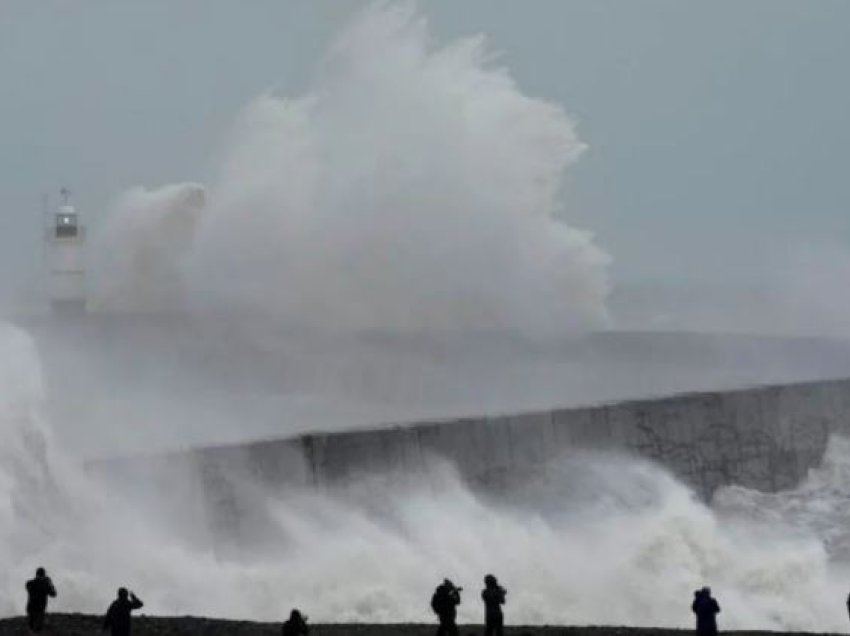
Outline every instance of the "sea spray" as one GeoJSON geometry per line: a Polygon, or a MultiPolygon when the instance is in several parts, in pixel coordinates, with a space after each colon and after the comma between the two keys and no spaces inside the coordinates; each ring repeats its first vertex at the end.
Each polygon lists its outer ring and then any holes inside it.
{"type": "Polygon", "coordinates": [[[172,184],[155,190],[138,187],[123,192],[112,204],[110,213],[95,232],[89,265],[91,277],[89,282],[91,311],[151,312],[175,312],[186,308],[185,288],[182,283],[182,260],[189,248],[206,199],[205,189],[200,185],[194,183],[172,184]]]}
{"type": "Polygon", "coordinates": [[[245,107],[232,131],[218,175],[209,186],[203,211],[186,215],[185,186],[132,191],[116,201],[107,235],[98,244],[99,264],[121,259],[122,267],[101,267],[94,278],[101,305],[137,306],[149,299],[154,308],[191,303],[195,310],[261,317],[278,324],[347,333],[368,331],[416,333],[466,330],[514,332],[532,335],[560,334],[607,324],[608,257],[589,233],[566,224],[561,194],[566,170],[584,151],[571,120],[559,106],[523,94],[480,36],[437,46],[411,3],[378,5],[364,12],[335,40],[307,92],[299,97],[261,96],[245,107]],[[169,236],[174,221],[180,221],[179,235],[190,234],[187,241],[169,236]]]}
{"type": "MultiPolygon", "coordinates": [[[[841,441],[832,443],[824,472],[797,491],[768,497],[733,488],[719,493],[717,510],[710,509],[661,468],[635,458],[579,453],[547,467],[546,477],[497,502],[471,491],[448,465],[419,485],[392,475],[352,480],[343,491],[260,490],[245,471],[234,476],[264,519],[263,541],[223,551],[216,537],[229,532],[191,490],[192,471],[166,489],[88,476],[56,447],[40,405],[45,398],[36,349],[25,333],[0,328],[0,539],[0,610],[7,614],[24,609],[22,583],[38,565],[46,566],[60,588],[54,610],[100,612],[121,584],[140,592],[150,612],[278,620],[297,605],[318,621],[429,621],[428,599],[433,586],[447,575],[466,588],[462,620],[481,620],[476,591],[485,572],[495,572],[508,589],[507,620],[514,623],[613,623],[667,626],[691,625],[689,605],[693,588],[710,583],[723,606],[722,628],[838,630],[844,628],[844,518],[832,514],[850,497],[850,480],[830,467],[850,454],[841,441]]],[[[134,190],[121,197],[96,244],[92,275],[97,308],[158,311],[228,312],[277,326],[300,325],[340,332],[508,331],[545,336],[606,324],[607,256],[588,234],[566,225],[560,197],[565,171],[583,151],[571,121],[560,108],[522,94],[480,37],[435,47],[424,23],[408,5],[381,5],[364,13],[335,43],[306,94],[292,99],[265,94],[240,115],[217,178],[206,188],[193,184],[134,190]]],[[[176,417],[166,424],[178,430],[186,422],[176,417]]]]}
{"type": "Polygon", "coordinates": [[[773,511],[766,522],[759,518],[762,496],[735,489],[720,492],[718,512],[710,509],[660,467],[640,459],[601,453],[574,453],[546,467],[537,480],[520,485],[506,498],[494,499],[471,491],[447,464],[422,477],[387,475],[353,479],[339,490],[285,489],[268,492],[251,479],[252,465],[231,474],[265,519],[262,542],[248,541],[233,552],[219,549],[228,531],[214,514],[175,515],[174,499],[188,511],[198,508],[198,495],[178,482],[166,491],[151,489],[151,484],[85,475],[54,446],[48,425],[37,409],[43,398],[35,348],[19,330],[1,329],[5,385],[0,420],[5,439],[0,464],[3,501],[0,531],[3,541],[0,605],[6,614],[23,611],[22,582],[38,564],[48,568],[60,589],[54,610],[100,612],[119,584],[138,589],[151,613],[194,614],[275,620],[297,605],[318,621],[429,621],[427,602],[432,586],[446,575],[468,589],[459,615],[466,621],[480,620],[481,610],[475,592],[484,573],[494,571],[509,589],[508,620],[529,623],[609,623],[682,627],[691,623],[688,606],[692,589],[711,583],[724,608],[722,625],[727,628],[837,630],[844,624],[842,549],[845,524],[824,534],[822,510],[838,510],[850,493],[845,465],[850,443],[833,439],[823,468],[796,491],[771,496],[773,511]],[[811,502],[803,514],[794,503],[804,497],[811,502]]]}

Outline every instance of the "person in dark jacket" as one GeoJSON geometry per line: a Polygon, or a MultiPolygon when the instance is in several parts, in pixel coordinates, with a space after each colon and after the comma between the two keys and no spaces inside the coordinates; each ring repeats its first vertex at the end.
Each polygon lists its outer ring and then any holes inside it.
{"type": "Polygon", "coordinates": [[[431,604],[432,610],[438,615],[439,621],[439,626],[436,632],[437,636],[458,636],[458,630],[456,622],[457,606],[461,603],[460,594],[462,588],[457,587],[448,579],[444,579],[443,583],[437,587],[432,597],[431,604]]]}
{"type": "Polygon", "coordinates": [[[103,630],[110,630],[112,636],[129,636],[131,631],[131,611],[142,608],[144,603],[125,588],[122,587],[118,589],[117,597],[110,606],[104,618],[103,626],[103,630]]]}
{"type": "Polygon", "coordinates": [[[48,597],[56,597],[56,591],[51,579],[46,574],[44,567],[39,567],[36,571],[35,577],[27,582],[25,587],[28,595],[26,610],[30,630],[35,633],[40,632],[44,626],[48,597]]]}
{"type": "Polygon", "coordinates": [[[502,636],[503,632],[504,619],[501,606],[505,603],[506,590],[498,584],[496,577],[491,574],[487,574],[484,579],[485,587],[481,594],[482,599],[485,605],[485,636],[502,636]]]}
{"type": "Polygon", "coordinates": [[[298,609],[292,609],[289,620],[284,623],[282,629],[282,636],[307,636],[309,629],[306,623],[307,617],[303,616],[298,609]]]}
{"type": "Polygon", "coordinates": [[[711,595],[711,591],[709,587],[705,587],[694,592],[694,599],[692,605],[692,610],[696,616],[696,630],[697,636],[716,636],[718,632],[716,619],[716,615],[721,611],[718,602],[711,595]]]}

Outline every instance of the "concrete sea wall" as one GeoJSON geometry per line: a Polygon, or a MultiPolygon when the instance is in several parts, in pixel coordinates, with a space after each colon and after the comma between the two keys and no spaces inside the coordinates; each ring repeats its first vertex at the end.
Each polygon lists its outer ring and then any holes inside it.
{"type": "Polygon", "coordinates": [[[657,461],[707,497],[719,486],[734,483],[770,492],[794,486],[822,457],[830,432],[850,433],[850,380],[836,380],[708,393],[700,393],[575,408],[492,417],[407,424],[345,432],[310,434],[288,439],[198,449],[121,461],[129,469],[153,469],[162,474],[185,470],[188,458],[198,470],[201,479],[220,490],[229,475],[249,476],[267,485],[297,485],[327,487],[361,475],[390,472],[422,473],[439,460],[450,460],[471,484],[497,491],[504,477],[533,471],[564,453],[582,449],[626,451],[657,461]]]}
{"type": "Polygon", "coordinates": [[[386,473],[418,479],[449,460],[470,487],[496,495],[523,480],[545,472],[547,465],[565,454],[582,450],[629,452],[660,463],[707,500],[719,486],[733,483],[768,492],[792,488],[821,460],[831,433],[850,433],[850,379],[686,395],[506,416],[419,423],[348,432],[304,435],[296,438],[207,448],[97,463],[92,470],[107,472],[113,482],[145,486],[160,506],[163,492],[169,493],[170,515],[178,525],[194,522],[211,534],[214,545],[224,536],[257,542],[267,511],[261,501],[267,492],[294,486],[333,490],[358,477],[386,473]]]}
{"type": "MultiPolygon", "coordinates": [[[[304,436],[288,444],[289,450],[299,449],[305,465],[299,468],[300,479],[319,485],[331,485],[363,473],[397,471],[406,473],[426,471],[435,457],[451,460],[470,484],[497,491],[506,479],[533,472],[566,452],[582,449],[627,451],[661,463],[707,498],[718,486],[733,483],[765,491],[774,491],[794,487],[812,466],[819,464],[831,432],[850,432],[850,379],[824,382],[755,388],[724,392],[692,394],[571,409],[390,427],[378,430],[304,436]]],[[[244,449],[262,465],[269,463],[270,442],[250,445],[244,449]]]]}

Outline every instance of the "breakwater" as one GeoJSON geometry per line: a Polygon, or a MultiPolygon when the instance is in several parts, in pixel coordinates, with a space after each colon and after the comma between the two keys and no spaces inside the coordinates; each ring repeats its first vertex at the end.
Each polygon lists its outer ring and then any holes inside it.
{"type": "Polygon", "coordinates": [[[425,480],[448,461],[471,488],[497,496],[519,483],[544,473],[550,464],[566,454],[587,450],[631,453],[658,462],[707,500],[720,485],[735,484],[770,492],[794,487],[822,458],[830,433],[850,433],[850,380],[837,380],[692,394],[511,415],[377,427],[370,430],[307,434],[288,439],[204,448],[94,463],[91,470],[107,472],[113,484],[144,485],[160,503],[167,492],[175,521],[204,519],[203,526],[234,536],[257,541],[254,535],[264,513],[258,498],[270,491],[293,487],[333,490],[364,476],[392,474],[402,479],[425,480]]]}
{"type": "Polygon", "coordinates": [[[428,422],[338,433],[304,435],[294,439],[192,451],[207,474],[215,474],[231,465],[251,466],[251,473],[269,485],[291,483],[329,487],[369,473],[426,473],[435,461],[449,460],[471,485],[496,492],[508,481],[536,472],[563,454],[579,450],[609,450],[633,453],[660,463],[707,498],[719,486],[733,483],[767,492],[793,487],[822,457],[830,432],[850,432],[850,379],[706,393],[687,394],[662,398],[512,415],[428,422]]]}

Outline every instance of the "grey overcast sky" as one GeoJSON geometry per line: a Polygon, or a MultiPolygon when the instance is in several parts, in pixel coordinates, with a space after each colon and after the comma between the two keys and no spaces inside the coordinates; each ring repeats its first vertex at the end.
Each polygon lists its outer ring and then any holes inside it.
{"type": "MultiPolygon", "coordinates": [[[[438,42],[482,32],[525,92],[559,103],[576,119],[580,136],[591,147],[571,173],[565,207],[571,223],[593,230],[614,259],[614,284],[683,282],[743,283],[766,281],[787,250],[823,244],[842,250],[850,245],[849,125],[850,2],[842,0],[717,0],[710,2],[659,0],[431,0],[418,3],[438,42]]],[[[38,252],[41,194],[68,184],[80,209],[93,224],[114,194],[127,187],[190,180],[206,181],[216,163],[216,152],[237,110],[264,90],[297,95],[306,87],[325,46],[364,2],[332,0],[0,0],[0,288],[19,286],[38,252]]]]}

